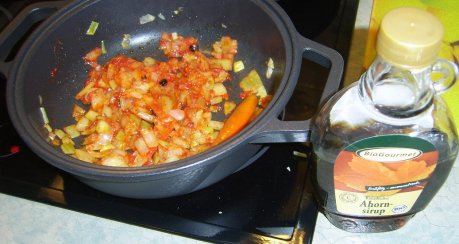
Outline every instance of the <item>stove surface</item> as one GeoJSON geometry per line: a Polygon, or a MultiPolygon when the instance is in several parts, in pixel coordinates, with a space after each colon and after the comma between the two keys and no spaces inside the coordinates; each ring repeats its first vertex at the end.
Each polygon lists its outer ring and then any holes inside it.
{"type": "MultiPolygon", "coordinates": [[[[212,242],[259,242],[263,241],[310,242],[314,231],[317,213],[313,198],[309,178],[310,158],[310,148],[305,144],[296,143],[270,145],[266,153],[249,166],[214,185],[193,193],[173,198],[150,200],[129,199],[112,196],[95,190],[83,184],[70,175],[51,166],[34,154],[22,141],[12,126],[7,112],[5,99],[6,81],[0,77],[0,192],[64,208],[162,231],[212,242]]],[[[324,0],[311,3],[281,0],[277,2],[286,10],[300,33],[306,37],[338,50],[345,58],[347,57],[358,1],[346,1],[324,0]]],[[[311,117],[315,112],[328,70],[304,59],[299,81],[294,94],[285,111],[285,120],[299,120],[311,117]]],[[[0,6],[0,30],[26,5],[37,1],[1,1],[0,6]]]]}

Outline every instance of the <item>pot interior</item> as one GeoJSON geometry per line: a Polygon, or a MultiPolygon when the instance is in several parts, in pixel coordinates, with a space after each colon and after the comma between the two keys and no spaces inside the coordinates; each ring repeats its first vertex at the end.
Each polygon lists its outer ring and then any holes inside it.
{"type": "MultiPolygon", "coordinates": [[[[45,108],[52,128],[61,128],[75,122],[71,115],[72,109],[76,101],[73,96],[83,87],[90,66],[85,63],[82,57],[93,48],[100,47],[103,40],[108,53],[99,58],[100,65],[120,53],[141,60],[147,56],[164,59],[162,52],[158,48],[161,32],[175,32],[184,36],[195,36],[199,41],[200,50],[211,50],[211,45],[226,34],[238,41],[238,53],[235,60],[243,60],[246,69],[233,75],[231,83],[226,84],[231,100],[238,102],[240,93],[239,82],[251,69],[256,69],[260,75],[269,94],[274,95],[274,102],[279,95],[275,93],[285,85],[292,65],[291,43],[288,30],[271,5],[260,1],[233,0],[167,1],[138,0],[102,1],[83,1],[69,5],[52,17],[32,35],[23,47],[9,81],[14,83],[12,99],[18,120],[25,126],[28,134],[36,134],[45,141],[49,133],[44,129],[40,106],[45,108]],[[274,59],[275,70],[271,78],[265,78],[268,58],[274,59]],[[100,23],[96,32],[93,36],[85,34],[92,20],[100,23]],[[156,16],[154,21],[143,25],[139,24],[139,17],[148,14],[156,16]],[[131,35],[131,42],[128,49],[123,49],[121,45],[124,33],[131,35]],[[164,20],[157,16],[164,15],[164,20]]],[[[220,113],[220,120],[224,119],[220,113]]],[[[56,146],[55,150],[61,152],[56,146]]]]}

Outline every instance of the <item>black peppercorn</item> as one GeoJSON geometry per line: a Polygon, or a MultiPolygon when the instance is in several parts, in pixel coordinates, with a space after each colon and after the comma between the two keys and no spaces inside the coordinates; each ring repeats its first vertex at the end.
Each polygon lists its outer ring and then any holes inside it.
{"type": "Polygon", "coordinates": [[[199,49],[198,45],[194,44],[189,46],[189,50],[193,52],[200,50],[199,49]]]}
{"type": "Polygon", "coordinates": [[[160,86],[166,86],[168,82],[166,79],[161,79],[159,82],[160,86]]]}

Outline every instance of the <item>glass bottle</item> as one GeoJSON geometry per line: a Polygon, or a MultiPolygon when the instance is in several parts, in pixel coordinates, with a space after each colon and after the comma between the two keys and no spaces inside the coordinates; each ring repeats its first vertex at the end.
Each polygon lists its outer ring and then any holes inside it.
{"type": "Polygon", "coordinates": [[[449,89],[454,83],[458,74],[456,65],[448,61],[437,58],[443,33],[443,29],[439,21],[432,15],[426,11],[414,8],[403,7],[391,11],[384,16],[381,23],[376,46],[377,56],[369,68],[358,81],[335,94],[320,110],[314,120],[312,127],[311,139],[316,159],[314,166],[315,190],[320,209],[333,225],[350,232],[379,232],[395,230],[401,227],[417,213],[425,208],[446,180],[458,153],[458,140],[455,127],[450,118],[448,109],[439,95],[449,89]]]}

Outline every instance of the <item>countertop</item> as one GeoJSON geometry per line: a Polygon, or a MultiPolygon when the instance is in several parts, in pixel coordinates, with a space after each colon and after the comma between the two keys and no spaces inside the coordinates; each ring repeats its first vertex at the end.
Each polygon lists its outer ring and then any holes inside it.
{"type": "MultiPolygon", "coordinates": [[[[203,242],[171,234],[144,228],[56,207],[3,194],[0,194],[0,243],[108,243],[112,244],[121,243],[201,243],[203,242]]],[[[349,233],[338,229],[331,225],[323,215],[319,213],[314,235],[313,243],[370,243],[374,244],[385,243],[459,243],[459,177],[459,165],[456,158],[456,162],[445,184],[425,210],[419,213],[401,229],[391,232],[372,234],[359,234],[349,233]]],[[[355,60],[348,63],[345,80],[356,80],[361,72],[361,63],[366,36],[366,29],[368,25],[371,12],[372,0],[361,0],[358,11],[350,54],[350,60],[355,60]]]]}

